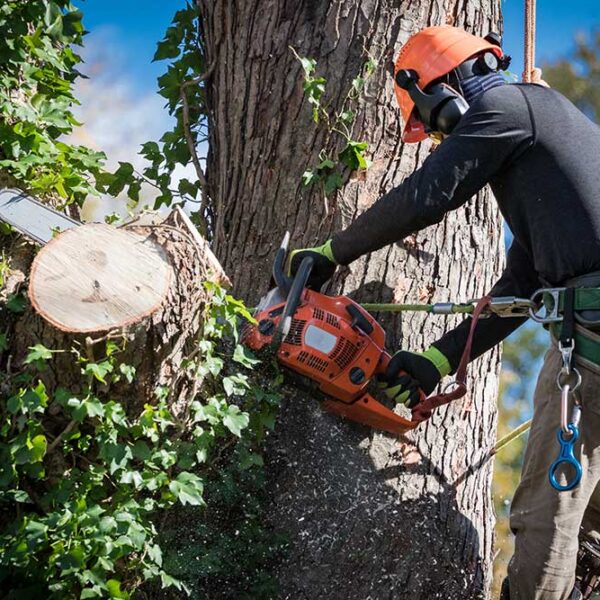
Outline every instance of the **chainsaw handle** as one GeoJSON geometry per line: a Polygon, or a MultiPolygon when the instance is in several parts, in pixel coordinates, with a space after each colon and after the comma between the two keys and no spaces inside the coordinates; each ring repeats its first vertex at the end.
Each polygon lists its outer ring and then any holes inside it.
{"type": "Polygon", "coordinates": [[[292,281],[291,286],[288,293],[286,302],[279,322],[278,335],[283,339],[289,332],[291,326],[292,318],[300,302],[302,294],[305,288],[312,270],[314,259],[308,255],[302,260],[298,270],[292,281]]]}
{"type": "Polygon", "coordinates": [[[386,371],[390,361],[392,357],[388,352],[384,350],[381,354],[375,373],[377,375],[384,375],[386,371]]]}
{"type": "Polygon", "coordinates": [[[272,275],[276,285],[284,297],[287,297],[293,282],[293,278],[286,275],[285,272],[285,264],[288,252],[288,248],[290,236],[289,231],[286,231],[285,235],[279,248],[276,253],[273,265],[272,275]]]}

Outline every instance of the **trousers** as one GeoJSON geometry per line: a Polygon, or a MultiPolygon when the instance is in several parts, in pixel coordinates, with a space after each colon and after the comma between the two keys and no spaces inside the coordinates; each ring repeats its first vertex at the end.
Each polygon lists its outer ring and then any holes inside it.
{"type": "MultiPolygon", "coordinates": [[[[558,455],[560,447],[555,434],[560,426],[560,413],[561,395],[556,382],[557,375],[562,365],[561,355],[554,344],[548,351],[536,385],[533,420],[525,453],[521,479],[511,506],[510,525],[515,537],[515,551],[508,567],[510,600],[568,600],[574,588],[579,535],[600,542],[600,367],[589,364],[575,364],[582,376],[582,383],[574,393],[582,405],[579,439],[575,445],[575,455],[581,462],[583,473],[580,484],[571,491],[559,492],[550,485],[548,474],[551,465],[558,455]]],[[[569,416],[574,398],[571,394],[569,416]]]]}

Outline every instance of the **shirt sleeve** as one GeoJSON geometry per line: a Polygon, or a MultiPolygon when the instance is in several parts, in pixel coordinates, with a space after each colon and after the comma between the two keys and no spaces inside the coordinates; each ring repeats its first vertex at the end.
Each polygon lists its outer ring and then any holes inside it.
{"type": "MultiPolygon", "coordinates": [[[[538,289],[542,286],[529,254],[518,241],[514,239],[507,256],[507,265],[502,275],[490,291],[490,295],[495,297],[508,296],[514,296],[528,298],[538,289]]],[[[494,315],[479,320],[475,329],[470,359],[473,360],[497,344],[526,322],[527,318],[503,317],[494,315]]],[[[448,332],[433,345],[448,358],[453,371],[457,369],[464,350],[471,325],[470,318],[461,323],[458,327],[448,332]]]]}
{"type": "Polygon", "coordinates": [[[410,234],[442,220],[446,213],[461,206],[484,186],[503,168],[533,142],[533,130],[528,108],[521,93],[505,93],[508,85],[490,90],[478,99],[464,116],[455,130],[424,162],[420,168],[404,180],[402,184],[385,194],[346,229],[333,237],[332,250],[337,263],[346,265],[363,255],[400,240],[410,234]]]}

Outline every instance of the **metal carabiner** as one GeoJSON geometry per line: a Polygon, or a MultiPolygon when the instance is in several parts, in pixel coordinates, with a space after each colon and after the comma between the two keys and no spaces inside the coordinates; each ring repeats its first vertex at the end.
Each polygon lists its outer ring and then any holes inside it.
{"type": "Polygon", "coordinates": [[[560,293],[564,291],[567,288],[542,288],[535,291],[530,298],[533,307],[529,309],[529,317],[536,322],[543,324],[547,324],[562,321],[563,317],[559,312],[560,293]],[[543,305],[544,296],[545,294],[550,296],[552,299],[552,303],[551,307],[546,306],[545,314],[540,314],[536,311],[536,307],[543,305]]]}
{"type": "Polygon", "coordinates": [[[575,342],[572,338],[569,345],[563,345],[562,341],[558,340],[558,348],[561,354],[563,365],[561,370],[561,374],[569,375],[571,368],[572,357],[575,346],[575,342]]]}
{"type": "Polygon", "coordinates": [[[531,300],[512,296],[508,296],[504,297],[493,297],[491,300],[489,305],[486,310],[488,312],[504,318],[511,317],[528,317],[531,311],[535,310],[536,306],[531,300]]]}
{"type": "Polygon", "coordinates": [[[573,447],[579,436],[579,430],[576,424],[568,423],[568,429],[570,434],[569,438],[565,440],[563,430],[558,428],[557,436],[560,446],[559,456],[552,464],[549,471],[549,476],[550,484],[558,491],[568,491],[576,487],[580,482],[582,475],[582,468],[580,463],[575,456],[573,451],[573,447]],[[564,462],[574,468],[575,474],[572,480],[563,485],[559,483],[556,477],[556,471],[564,462]]]}
{"type": "MultiPolygon", "coordinates": [[[[556,380],[557,386],[561,392],[561,429],[565,434],[569,434],[568,407],[568,401],[569,395],[575,392],[581,384],[582,378],[578,369],[574,367],[570,368],[570,357],[567,363],[563,354],[563,367],[559,372],[556,380]],[[570,380],[574,377],[574,383],[570,380]]],[[[580,413],[579,412],[577,423],[574,424],[578,426],[580,413]]]]}

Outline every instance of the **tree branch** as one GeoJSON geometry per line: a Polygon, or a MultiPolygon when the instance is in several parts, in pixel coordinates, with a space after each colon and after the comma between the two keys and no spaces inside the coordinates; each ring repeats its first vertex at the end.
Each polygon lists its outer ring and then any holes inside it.
{"type": "Polygon", "coordinates": [[[200,209],[202,211],[206,203],[208,184],[197,153],[196,148],[195,141],[191,131],[189,113],[189,105],[186,94],[186,89],[191,85],[196,85],[209,78],[212,74],[217,62],[213,62],[206,71],[205,73],[190,80],[183,82],[180,87],[180,96],[182,104],[182,122],[184,133],[193,164],[195,168],[203,197],[200,209]]]}

